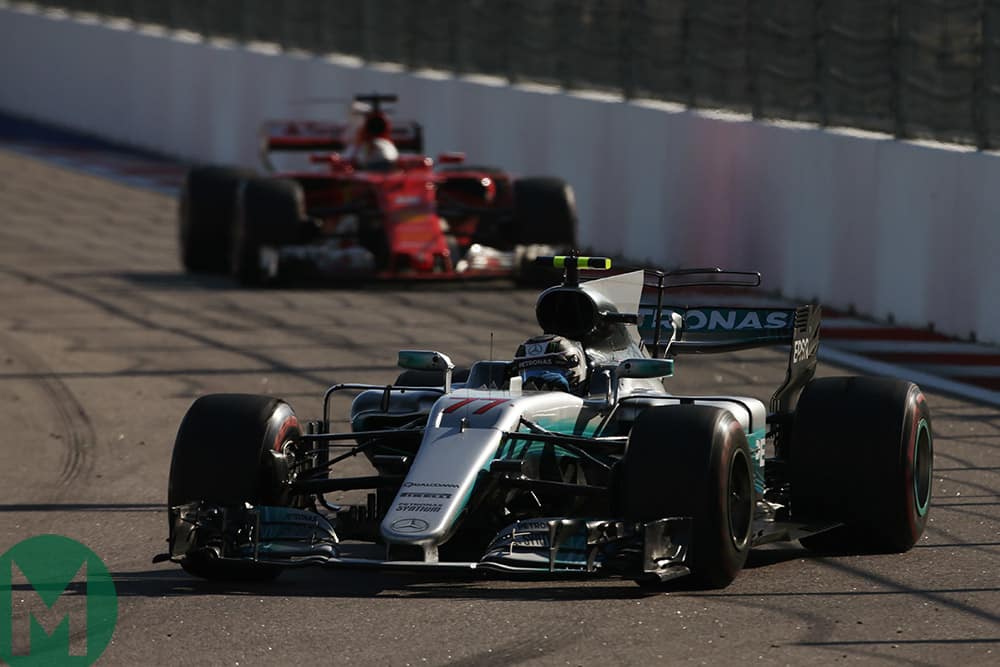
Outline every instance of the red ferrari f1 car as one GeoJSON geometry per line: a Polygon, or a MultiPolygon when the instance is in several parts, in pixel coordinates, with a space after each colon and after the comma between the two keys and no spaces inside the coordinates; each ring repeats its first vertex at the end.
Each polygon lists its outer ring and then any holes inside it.
{"type": "Polygon", "coordinates": [[[567,183],[555,178],[515,178],[499,168],[465,165],[463,153],[444,153],[436,161],[423,154],[422,128],[414,121],[391,124],[384,105],[397,100],[396,95],[356,95],[354,104],[363,106],[360,125],[304,121],[271,121],[262,130],[262,159],[267,175],[231,167],[201,166],[189,170],[180,195],[179,222],[181,259],[190,272],[230,273],[243,285],[260,285],[291,273],[330,278],[407,278],[510,277],[531,282],[534,257],[575,247],[577,222],[573,191],[567,183]],[[307,164],[291,169],[276,169],[273,158],[295,152],[308,154],[307,164]]]}

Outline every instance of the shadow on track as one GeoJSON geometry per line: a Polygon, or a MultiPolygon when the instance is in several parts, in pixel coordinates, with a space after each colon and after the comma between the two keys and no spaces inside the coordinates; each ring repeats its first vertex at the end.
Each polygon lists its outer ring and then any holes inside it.
{"type": "MultiPolygon", "coordinates": [[[[156,289],[212,291],[294,291],[298,292],[351,290],[420,292],[433,293],[456,290],[465,291],[493,291],[500,289],[540,291],[538,287],[518,287],[509,279],[490,277],[486,278],[426,279],[341,279],[337,280],[300,277],[290,277],[264,287],[242,287],[228,276],[217,274],[191,274],[180,271],[152,271],[148,272],[128,271],[88,271],[60,273],[57,278],[74,280],[81,279],[104,278],[116,279],[146,289],[156,289]]],[[[558,278],[551,283],[558,283],[558,278]]]]}
{"type": "Polygon", "coordinates": [[[118,572],[112,574],[119,597],[162,597],[196,595],[275,597],[429,599],[465,599],[527,601],[582,601],[594,599],[640,599],[652,593],[624,580],[580,580],[498,579],[480,575],[453,575],[446,580],[421,574],[346,570],[335,571],[312,568],[284,572],[277,581],[262,583],[214,582],[197,579],[175,567],[137,572],[118,572]]]}
{"type": "MultiPolygon", "coordinates": [[[[640,587],[625,579],[590,578],[586,576],[552,579],[542,574],[534,577],[504,578],[482,572],[452,573],[444,580],[440,574],[362,570],[307,568],[286,570],[277,581],[264,583],[212,582],[192,577],[176,566],[168,565],[163,568],[136,572],[120,572],[112,574],[120,596],[156,597],[194,595],[365,598],[377,597],[396,598],[507,600],[528,601],[582,601],[594,599],[638,599],[668,593],[706,592],[684,578],[650,588],[640,587]]],[[[770,549],[752,553],[746,568],[753,569],[803,557],[808,551],[793,547],[785,549],[770,549]]]]}
{"type": "Polygon", "coordinates": [[[52,503],[18,504],[0,504],[0,513],[9,512],[131,512],[144,511],[165,512],[164,503],[52,503]]]}

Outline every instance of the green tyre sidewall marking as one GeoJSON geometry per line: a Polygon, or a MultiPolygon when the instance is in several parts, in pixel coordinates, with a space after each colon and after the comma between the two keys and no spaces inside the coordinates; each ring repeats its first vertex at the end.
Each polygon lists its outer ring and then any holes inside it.
{"type": "Polygon", "coordinates": [[[927,515],[931,493],[930,487],[931,482],[929,469],[928,471],[927,487],[921,494],[921,466],[924,462],[923,457],[933,457],[933,445],[927,421],[926,419],[921,419],[918,423],[915,436],[913,458],[913,479],[912,479],[915,509],[919,518],[927,515]],[[926,451],[921,453],[921,446],[922,438],[926,438],[926,451]]]}
{"type": "MultiPolygon", "coordinates": [[[[0,556],[0,661],[15,667],[45,665],[89,666],[96,662],[111,641],[118,617],[118,601],[115,586],[107,567],[93,551],[81,543],[68,537],[48,534],[31,537],[16,544],[0,556]],[[37,620],[27,619],[31,634],[29,652],[25,655],[13,655],[15,644],[13,634],[15,601],[35,595],[48,607],[54,606],[63,594],[70,596],[86,595],[86,655],[70,655],[70,619],[68,614],[61,619],[50,636],[37,620]],[[86,586],[73,586],[67,594],[67,588],[85,564],[86,586]],[[17,593],[13,590],[17,571],[17,593]]],[[[21,652],[28,638],[17,637],[17,645],[21,652]]]]}

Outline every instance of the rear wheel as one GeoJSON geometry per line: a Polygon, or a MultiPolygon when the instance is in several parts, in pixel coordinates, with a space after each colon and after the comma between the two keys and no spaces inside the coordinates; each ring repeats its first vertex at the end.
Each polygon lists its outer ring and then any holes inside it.
{"type": "Polygon", "coordinates": [[[304,193],[299,183],[291,180],[267,179],[253,179],[245,182],[237,195],[237,207],[231,239],[230,265],[232,274],[241,284],[250,286],[263,284],[275,276],[277,270],[268,270],[264,265],[263,246],[277,247],[298,241],[301,226],[306,218],[304,193]]]}
{"type": "Polygon", "coordinates": [[[799,519],[843,522],[843,527],[800,540],[803,545],[813,550],[870,553],[897,553],[909,550],[919,539],[926,524],[930,502],[933,465],[933,445],[929,407],[918,385],[894,379],[863,377],[834,377],[815,380],[807,385],[798,401],[792,438],[791,457],[793,515],[799,519]]]}
{"type": "Polygon", "coordinates": [[[189,272],[225,273],[229,266],[230,231],[234,215],[235,194],[242,180],[254,177],[251,170],[222,167],[196,167],[188,171],[181,189],[179,209],[179,244],[182,263],[189,272]]]}
{"type": "Polygon", "coordinates": [[[710,588],[720,588],[729,584],[743,566],[751,545],[751,525],[755,503],[750,450],[744,431],[730,412],[708,406],[681,405],[652,407],[639,414],[632,429],[625,454],[615,471],[614,498],[618,512],[628,521],[646,522],[669,517],[684,516],[693,518],[693,532],[687,564],[698,584],[710,588]]]}
{"type": "MultiPolygon", "coordinates": [[[[174,446],[168,485],[168,508],[199,500],[226,507],[238,507],[244,504],[286,505],[291,502],[283,488],[282,469],[274,464],[272,453],[284,454],[292,448],[300,436],[299,424],[291,407],[280,399],[264,396],[237,394],[215,394],[201,397],[191,405],[180,426],[174,446]]],[[[181,566],[188,572],[201,578],[223,580],[256,580],[273,578],[281,572],[279,567],[264,564],[220,561],[202,553],[184,559],[181,566]]]]}

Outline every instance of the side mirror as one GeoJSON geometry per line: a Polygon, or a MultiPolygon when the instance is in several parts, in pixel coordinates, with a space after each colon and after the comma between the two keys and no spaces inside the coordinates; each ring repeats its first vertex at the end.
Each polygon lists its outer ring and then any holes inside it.
{"type": "Polygon", "coordinates": [[[424,350],[401,350],[398,354],[398,366],[405,369],[416,370],[452,370],[454,365],[448,356],[436,351],[424,350]]]}
{"type": "Polygon", "coordinates": [[[452,372],[454,365],[450,358],[442,353],[428,350],[399,350],[397,365],[403,369],[430,371],[435,370],[444,371],[444,388],[446,393],[451,391],[452,372]]]}
{"type": "Polygon", "coordinates": [[[674,370],[674,359],[637,358],[624,360],[617,366],[615,374],[617,378],[639,378],[644,379],[668,377],[672,375],[674,370]]]}

